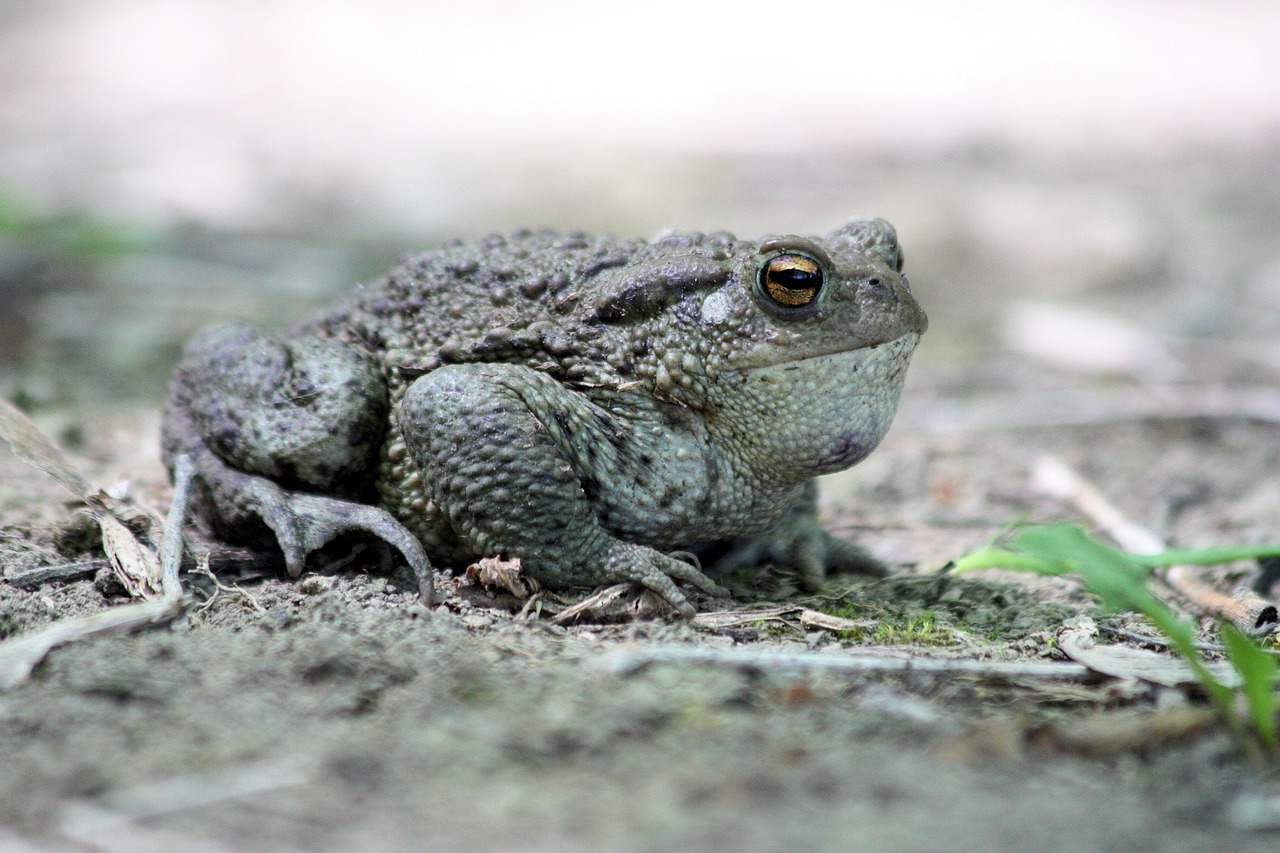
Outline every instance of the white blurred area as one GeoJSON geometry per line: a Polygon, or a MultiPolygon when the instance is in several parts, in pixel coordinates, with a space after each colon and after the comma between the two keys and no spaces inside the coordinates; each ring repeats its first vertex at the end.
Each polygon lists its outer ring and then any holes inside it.
{"type": "Polygon", "coordinates": [[[152,222],[188,219],[218,226],[250,227],[274,222],[285,194],[300,193],[320,209],[327,194],[359,199],[389,221],[406,216],[430,227],[509,194],[554,193],[548,183],[609,180],[602,193],[643,193],[617,164],[645,158],[884,153],[914,157],[969,144],[998,144],[1039,151],[1136,150],[1158,154],[1191,146],[1267,145],[1280,137],[1280,4],[1266,0],[1163,0],[810,2],[577,2],[573,0],[434,2],[303,0],[70,0],[0,4],[0,185],[43,210],[82,207],[152,222]]]}
{"type": "Polygon", "coordinates": [[[1280,257],[1280,3],[1275,0],[965,0],[678,2],[303,0],[0,0],[0,394],[7,364],[46,379],[44,396],[114,397],[161,390],[181,341],[209,320],[250,317],[266,328],[284,327],[386,269],[404,251],[528,225],[650,236],[666,228],[821,234],[860,214],[887,217],[902,234],[914,287],[933,320],[912,379],[961,388],[1040,382],[1028,363],[1098,377],[1275,377],[1280,257]],[[125,251],[77,248],[101,229],[122,234],[125,251]]]}

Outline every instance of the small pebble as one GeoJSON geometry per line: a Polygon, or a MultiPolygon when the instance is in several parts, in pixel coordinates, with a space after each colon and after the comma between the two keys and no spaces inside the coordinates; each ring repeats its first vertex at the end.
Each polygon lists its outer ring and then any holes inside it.
{"type": "Polygon", "coordinates": [[[299,590],[306,595],[319,595],[330,590],[333,586],[335,581],[334,577],[330,576],[314,575],[310,575],[299,581],[299,590]]]}

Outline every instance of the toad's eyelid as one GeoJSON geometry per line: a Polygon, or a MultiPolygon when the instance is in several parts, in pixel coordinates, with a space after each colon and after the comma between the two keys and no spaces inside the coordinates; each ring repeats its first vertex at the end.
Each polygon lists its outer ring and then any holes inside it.
{"type": "Polygon", "coordinates": [[[833,268],[831,260],[823,248],[811,240],[794,236],[785,236],[764,240],[759,245],[759,254],[766,255],[775,253],[779,255],[795,255],[806,256],[824,267],[833,268]]]}
{"type": "Polygon", "coordinates": [[[818,262],[808,256],[791,253],[776,256],[767,263],[772,272],[786,272],[797,271],[812,274],[821,271],[818,262]]]}

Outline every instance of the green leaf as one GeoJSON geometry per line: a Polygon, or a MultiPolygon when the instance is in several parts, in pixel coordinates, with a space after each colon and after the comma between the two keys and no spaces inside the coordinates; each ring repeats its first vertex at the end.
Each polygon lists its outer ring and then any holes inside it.
{"type": "Polygon", "coordinates": [[[1178,618],[1172,610],[1152,594],[1147,585],[1152,569],[1142,558],[1104,544],[1090,537],[1075,524],[1024,527],[1007,540],[1008,552],[985,551],[965,556],[956,561],[957,570],[995,566],[1055,575],[1070,573],[1078,575],[1090,592],[1099,598],[1104,608],[1113,612],[1135,611],[1147,617],[1187,662],[1204,688],[1224,714],[1228,713],[1232,693],[1229,687],[1220,682],[1205,665],[1195,647],[1195,629],[1191,623],[1178,618]]]}
{"type": "Polygon", "coordinates": [[[1178,565],[1213,565],[1247,559],[1255,559],[1273,556],[1280,556],[1280,545],[1265,545],[1215,547],[1211,548],[1172,550],[1154,554],[1136,554],[1130,555],[1135,561],[1150,568],[1167,567],[1178,565]]]}
{"type": "Polygon", "coordinates": [[[1277,671],[1280,667],[1275,659],[1233,625],[1224,622],[1220,629],[1228,658],[1241,677],[1243,691],[1255,731],[1265,747],[1273,753],[1280,749],[1280,739],[1277,734],[1277,700],[1276,691],[1277,671]]]}
{"type": "Polygon", "coordinates": [[[1150,570],[1133,560],[1131,555],[1096,541],[1075,525],[1054,525],[1026,528],[1015,535],[1008,544],[1011,550],[1042,562],[1051,562],[1068,565],[1070,571],[1080,575],[1091,592],[1100,598],[1105,609],[1113,611],[1134,610],[1144,612],[1157,602],[1146,586],[1150,570]]]}
{"type": "Polygon", "coordinates": [[[953,569],[956,573],[986,568],[1001,568],[1033,572],[1045,575],[1061,575],[1071,571],[1070,565],[1057,561],[1047,561],[998,549],[985,549],[967,554],[954,561],[953,569]]]}

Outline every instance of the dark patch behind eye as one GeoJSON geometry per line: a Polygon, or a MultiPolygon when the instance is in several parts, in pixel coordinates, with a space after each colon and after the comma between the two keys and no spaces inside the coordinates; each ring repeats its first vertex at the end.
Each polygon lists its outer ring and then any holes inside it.
{"type": "Polygon", "coordinates": [[[708,259],[685,256],[664,260],[657,260],[642,266],[625,268],[625,274],[630,280],[615,292],[607,294],[597,305],[593,317],[598,321],[611,324],[630,324],[654,317],[689,293],[699,290],[717,289],[727,281],[729,273],[725,267],[708,259]]]}

